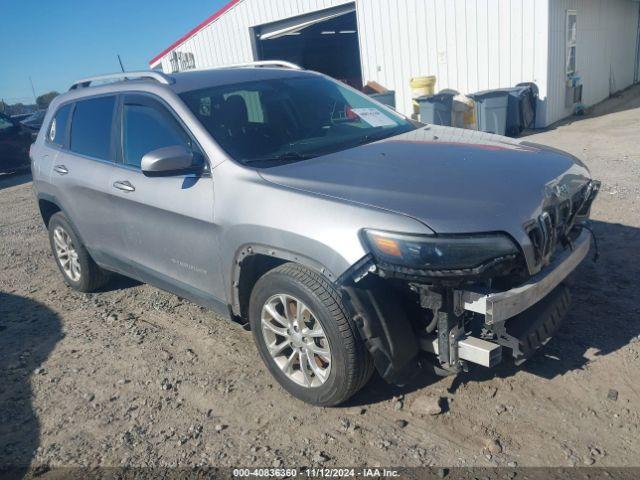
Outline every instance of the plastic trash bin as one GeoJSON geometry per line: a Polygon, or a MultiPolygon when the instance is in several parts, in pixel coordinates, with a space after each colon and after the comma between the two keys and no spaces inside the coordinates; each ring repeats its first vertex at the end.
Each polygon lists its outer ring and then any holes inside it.
{"type": "Polygon", "coordinates": [[[435,91],[436,77],[434,76],[422,76],[420,77],[415,77],[410,80],[410,84],[412,91],[413,114],[419,114],[420,110],[418,98],[433,95],[435,91]]]}
{"type": "Polygon", "coordinates": [[[453,99],[457,92],[443,92],[431,96],[417,98],[420,106],[420,122],[437,125],[450,126],[452,125],[452,117],[453,99]]]}
{"type": "Polygon", "coordinates": [[[520,123],[518,134],[522,132],[525,129],[535,127],[537,100],[538,100],[539,92],[537,85],[533,83],[528,82],[518,84],[514,90],[513,96],[515,95],[517,102],[516,106],[518,109],[518,119],[520,123]]]}
{"type": "Polygon", "coordinates": [[[525,129],[535,125],[536,108],[538,93],[537,86],[532,83],[524,83],[514,87],[481,92],[469,96],[476,101],[476,112],[479,130],[504,135],[517,136],[525,129]]]}
{"type": "Polygon", "coordinates": [[[507,119],[509,112],[509,89],[500,89],[480,92],[468,96],[475,101],[478,130],[501,135],[505,135],[507,130],[507,119]]]}
{"type": "Polygon", "coordinates": [[[391,90],[383,93],[375,93],[369,94],[370,97],[385,105],[387,105],[395,109],[396,105],[395,96],[395,91],[391,90]]]}

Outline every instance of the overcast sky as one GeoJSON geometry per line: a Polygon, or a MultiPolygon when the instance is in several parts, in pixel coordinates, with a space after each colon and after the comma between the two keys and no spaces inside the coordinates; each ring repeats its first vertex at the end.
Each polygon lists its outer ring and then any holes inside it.
{"type": "Polygon", "coordinates": [[[37,96],[50,90],[65,91],[76,78],[119,71],[117,53],[121,55],[126,70],[147,69],[149,60],[224,5],[224,0],[0,0],[0,98],[9,103],[34,103],[29,79],[31,75],[37,96]]]}

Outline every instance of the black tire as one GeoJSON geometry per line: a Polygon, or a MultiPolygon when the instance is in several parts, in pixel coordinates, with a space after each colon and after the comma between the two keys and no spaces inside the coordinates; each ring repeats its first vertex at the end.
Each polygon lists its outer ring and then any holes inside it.
{"type": "Polygon", "coordinates": [[[82,243],[69,222],[62,212],[57,212],[50,218],[48,226],[50,244],[54,258],[63,277],[64,282],[70,287],[81,292],[93,292],[105,284],[108,280],[109,276],[107,272],[99,267],[94,261],[82,243]],[[55,244],[54,235],[55,229],[62,229],[68,236],[77,255],[77,259],[80,266],[80,275],[78,279],[73,279],[65,270],[57,253],[55,244]]]}
{"type": "Polygon", "coordinates": [[[373,361],[358,333],[357,327],[350,317],[342,302],[340,294],[322,275],[297,264],[286,263],[270,271],[258,280],[251,294],[249,310],[249,319],[254,338],[260,354],[268,369],[285,390],[295,397],[311,404],[323,406],[334,406],[346,401],[367,383],[373,372],[373,361]],[[290,379],[275,362],[268,350],[261,326],[261,312],[266,301],[276,294],[290,295],[302,301],[313,313],[325,332],[331,353],[331,367],[328,377],[322,385],[311,387],[302,386],[290,379]]]}

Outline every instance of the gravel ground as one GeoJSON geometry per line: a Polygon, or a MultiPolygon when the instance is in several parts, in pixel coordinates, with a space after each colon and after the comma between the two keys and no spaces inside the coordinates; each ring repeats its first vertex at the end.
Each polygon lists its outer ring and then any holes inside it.
{"type": "Polygon", "coordinates": [[[567,150],[583,158],[604,186],[592,212],[601,252],[600,262],[585,261],[574,278],[574,307],[556,339],[521,369],[505,365],[492,372],[478,367],[455,379],[423,378],[419,384],[393,389],[376,378],[345,407],[327,409],[310,407],[288,396],[265,371],[247,331],[175,296],[125,279],[114,280],[103,292],[87,295],[66,289],[55,266],[35,204],[29,176],[0,177],[0,465],[65,466],[312,466],[411,466],[434,465],[461,466],[640,466],[640,298],[637,287],[640,274],[640,88],[598,106],[592,114],[530,137],[534,141],[567,150]]]}

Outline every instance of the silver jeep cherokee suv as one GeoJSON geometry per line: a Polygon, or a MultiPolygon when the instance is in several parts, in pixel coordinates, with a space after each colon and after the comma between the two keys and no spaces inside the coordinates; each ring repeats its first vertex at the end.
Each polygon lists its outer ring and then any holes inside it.
{"type": "Polygon", "coordinates": [[[568,154],[531,143],[480,132],[418,124],[346,86],[320,74],[302,70],[282,61],[252,64],[170,75],[154,72],[136,72],[81,80],[52,102],[31,153],[36,195],[57,263],[68,286],[86,292],[99,288],[113,271],[155,285],[249,325],[267,368],[284,388],[294,396],[316,405],[334,405],[345,401],[366,384],[375,369],[386,381],[402,384],[424,369],[454,375],[470,362],[491,367],[509,355],[519,364],[550,339],[567,311],[569,299],[564,280],[586,256],[591,242],[585,223],[599,186],[583,163],[568,154]]]}

